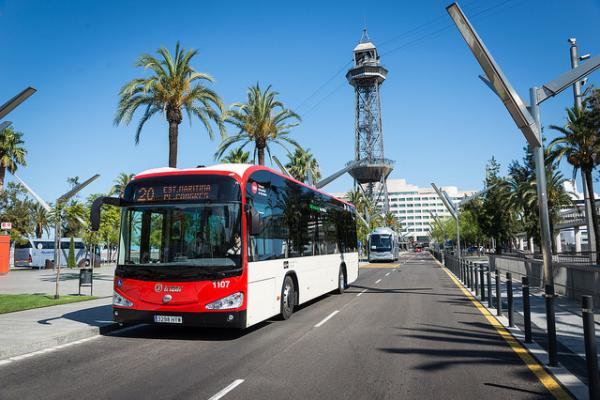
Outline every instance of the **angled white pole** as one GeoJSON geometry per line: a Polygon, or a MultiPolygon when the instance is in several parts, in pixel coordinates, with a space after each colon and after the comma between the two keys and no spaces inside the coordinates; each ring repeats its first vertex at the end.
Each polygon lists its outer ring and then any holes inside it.
{"type": "Polygon", "coordinates": [[[20,177],[15,174],[12,175],[20,182],[31,195],[47,212],[51,212],[51,208],[49,204],[46,202],[23,181],[20,177]]]}
{"type": "Polygon", "coordinates": [[[290,173],[289,173],[285,167],[279,160],[276,156],[272,156],[272,158],[275,162],[283,174],[289,177],[291,177],[290,173]]]}
{"type": "Polygon", "coordinates": [[[431,185],[446,208],[455,220],[456,224],[456,240],[457,256],[460,262],[461,257],[460,240],[460,227],[459,212],[454,206],[445,191],[440,189],[432,182],[431,185]]]}

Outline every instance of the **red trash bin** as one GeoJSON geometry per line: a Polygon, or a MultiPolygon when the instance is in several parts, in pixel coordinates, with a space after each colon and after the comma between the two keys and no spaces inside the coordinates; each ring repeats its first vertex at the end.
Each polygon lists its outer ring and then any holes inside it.
{"type": "Polygon", "coordinates": [[[10,235],[0,235],[0,275],[6,275],[9,271],[10,246],[10,235]]]}

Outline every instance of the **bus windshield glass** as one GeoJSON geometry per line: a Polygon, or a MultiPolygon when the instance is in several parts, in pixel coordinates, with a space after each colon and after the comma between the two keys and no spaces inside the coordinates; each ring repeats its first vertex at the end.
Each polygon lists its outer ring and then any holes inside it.
{"type": "Polygon", "coordinates": [[[241,268],[241,207],[239,202],[204,202],[191,204],[146,204],[124,208],[119,258],[119,264],[123,266],[166,267],[186,267],[202,269],[206,271],[221,271],[241,268]]]}
{"type": "Polygon", "coordinates": [[[373,250],[380,251],[391,251],[391,236],[389,235],[382,235],[372,234],[370,238],[371,249],[373,250]]]}

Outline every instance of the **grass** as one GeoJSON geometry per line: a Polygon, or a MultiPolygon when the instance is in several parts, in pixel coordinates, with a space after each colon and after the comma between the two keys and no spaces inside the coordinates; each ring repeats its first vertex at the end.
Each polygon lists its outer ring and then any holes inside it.
{"type": "Polygon", "coordinates": [[[95,299],[98,297],[90,296],[67,295],[61,296],[57,301],[52,295],[40,294],[0,294],[0,314],[37,308],[70,303],[95,299]]]}

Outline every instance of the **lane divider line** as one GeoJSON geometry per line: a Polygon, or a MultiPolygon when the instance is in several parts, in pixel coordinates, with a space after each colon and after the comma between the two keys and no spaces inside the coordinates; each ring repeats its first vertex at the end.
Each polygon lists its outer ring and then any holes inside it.
{"type": "Polygon", "coordinates": [[[379,284],[380,283],[382,279],[378,279],[375,283],[375,284],[379,284]]]}
{"type": "Polygon", "coordinates": [[[317,328],[321,326],[327,322],[330,319],[338,313],[339,313],[339,310],[337,310],[333,312],[318,323],[313,327],[317,328]]]}
{"type": "Polygon", "coordinates": [[[512,350],[516,353],[542,384],[555,398],[560,400],[573,399],[557,381],[535,358],[482,304],[455,278],[451,272],[436,259],[433,259],[451,279],[453,282],[483,315],[486,319],[495,329],[498,334],[505,340],[512,350]]]}
{"type": "Polygon", "coordinates": [[[360,297],[361,295],[367,291],[367,289],[364,289],[364,290],[359,293],[358,293],[356,297],[360,297]]]}
{"type": "Polygon", "coordinates": [[[386,277],[390,275],[389,271],[388,273],[385,274],[386,277]]]}
{"type": "Polygon", "coordinates": [[[226,387],[208,399],[211,400],[216,400],[220,399],[230,392],[242,383],[244,382],[244,379],[236,379],[236,380],[226,387]]]}

